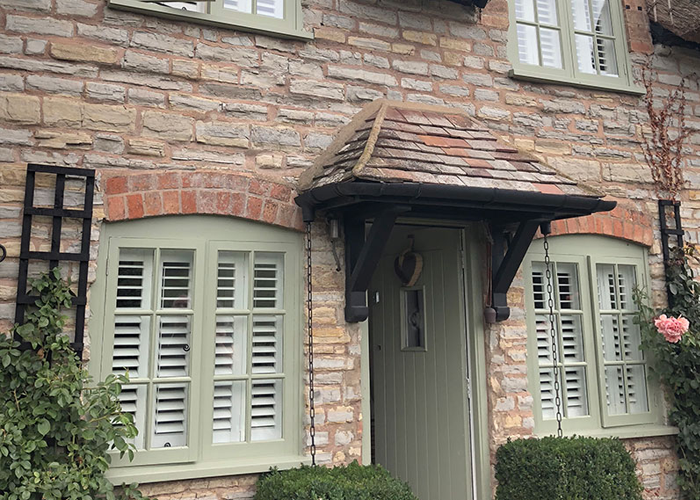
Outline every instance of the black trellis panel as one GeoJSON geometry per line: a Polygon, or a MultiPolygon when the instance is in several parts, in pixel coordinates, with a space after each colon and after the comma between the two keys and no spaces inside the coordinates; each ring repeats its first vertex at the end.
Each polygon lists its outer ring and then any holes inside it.
{"type": "Polygon", "coordinates": [[[94,170],[29,164],[27,170],[19,264],[19,273],[15,319],[15,323],[23,323],[27,305],[34,304],[37,298],[28,294],[28,276],[30,260],[48,261],[50,270],[57,266],[63,261],[79,262],[79,272],[77,293],[73,300],[73,304],[76,310],[74,338],[72,345],[80,357],[82,355],[84,334],[88,271],[95,174],[94,170]],[[51,249],[47,252],[30,251],[33,216],[47,216],[52,218],[51,249]],[[36,173],[55,175],[54,208],[34,207],[36,173]],[[64,218],[82,219],[80,242],[80,249],[79,253],[61,252],[61,235],[64,218]],[[85,197],[82,209],[64,209],[65,186],[67,177],[85,178],[85,197]]]}
{"type": "MultiPolygon", "coordinates": [[[[672,237],[676,237],[676,244],[680,249],[685,245],[683,240],[684,232],[682,225],[680,213],[680,202],[671,200],[659,200],[659,213],[660,231],[662,247],[662,253],[664,262],[665,270],[668,271],[668,263],[670,256],[670,242],[672,237]],[[671,209],[674,222],[674,227],[669,227],[667,216],[671,209]]],[[[668,304],[672,305],[673,296],[667,288],[668,304]]]]}

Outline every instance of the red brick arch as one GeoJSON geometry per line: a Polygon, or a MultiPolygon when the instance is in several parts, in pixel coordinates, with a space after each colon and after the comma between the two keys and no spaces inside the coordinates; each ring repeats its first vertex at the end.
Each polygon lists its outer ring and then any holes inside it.
{"type": "Polygon", "coordinates": [[[613,211],[594,214],[589,216],[556,221],[552,222],[552,235],[577,234],[595,234],[614,237],[633,242],[648,247],[652,247],[653,241],[652,217],[643,212],[617,206],[613,211]]]}
{"type": "Polygon", "coordinates": [[[120,171],[106,177],[103,184],[106,219],[110,221],[131,220],[154,216],[184,214],[211,214],[240,217],[298,230],[302,229],[301,210],[294,203],[295,192],[291,187],[275,182],[257,179],[240,173],[171,171],[137,173],[120,171]]]}

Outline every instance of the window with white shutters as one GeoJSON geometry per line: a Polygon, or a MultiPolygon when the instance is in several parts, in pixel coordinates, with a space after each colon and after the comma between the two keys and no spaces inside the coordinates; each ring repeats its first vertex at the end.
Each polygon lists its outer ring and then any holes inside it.
{"type": "Polygon", "coordinates": [[[511,0],[511,27],[509,45],[510,58],[513,65],[513,76],[528,78],[555,80],[559,82],[637,92],[631,73],[627,47],[624,37],[624,21],[620,3],[609,0],[511,0]]]}
{"type": "MultiPolygon", "coordinates": [[[[598,429],[640,425],[663,424],[659,389],[649,382],[645,357],[640,347],[641,340],[639,328],[633,321],[635,310],[632,293],[637,286],[645,287],[646,252],[640,247],[610,238],[594,236],[560,236],[550,238],[555,332],[565,432],[594,432],[598,429]]],[[[552,357],[552,342],[544,259],[541,241],[535,240],[524,263],[527,281],[529,380],[529,386],[535,400],[536,431],[550,434],[555,428],[555,399],[552,357]]]]}
{"type": "Polygon", "coordinates": [[[108,5],[113,8],[134,11],[158,16],[185,20],[224,27],[261,32],[273,35],[278,34],[289,38],[310,39],[314,36],[303,29],[303,19],[301,9],[301,0],[108,0],[108,5]]]}
{"type": "Polygon", "coordinates": [[[115,458],[114,470],[129,469],[131,479],[148,480],[149,466],[188,467],[180,472],[193,477],[221,474],[236,466],[248,471],[299,463],[302,395],[300,383],[301,327],[299,313],[300,279],[289,270],[301,270],[301,241],[298,233],[244,221],[202,216],[180,216],[107,225],[108,249],[104,262],[106,277],[94,287],[104,287],[104,302],[93,308],[103,316],[105,335],[93,344],[103,343],[100,377],[112,373],[129,375],[129,382],[118,396],[125,411],[132,415],[140,434],[133,441],[139,451],[133,463],[115,458]],[[197,240],[169,239],[174,235],[197,231],[197,240]],[[221,235],[244,236],[246,241],[221,241],[221,235]]]}

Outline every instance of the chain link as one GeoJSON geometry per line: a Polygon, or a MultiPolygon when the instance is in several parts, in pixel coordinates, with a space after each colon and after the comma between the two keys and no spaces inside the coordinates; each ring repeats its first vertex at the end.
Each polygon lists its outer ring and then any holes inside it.
{"type": "Polygon", "coordinates": [[[554,299],[552,267],[549,251],[549,246],[548,235],[544,234],[544,242],[546,277],[546,283],[547,301],[549,312],[548,317],[550,328],[551,346],[554,383],[556,413],[557,429],[557,437],[563,437],[562,424],[562,408],[560,378],[560,369],[558,363],[558,357],[556,319],[554,312],[554,299]]]}
{"type": "Polygon", "coordinates": [[[307,308],[308,357],[309,395],[309,404],[310,426],[309,432],[310,438],[310,453],[312,461],[312,465],[316,466],[316,445],[315,438],[316,434],[315,421],[315,402],[314,379],[313,325],[312,276],[311,228],[311,222],[306,222],[306,246],[307,268],[307,298],[306,302],[307,308]]]}

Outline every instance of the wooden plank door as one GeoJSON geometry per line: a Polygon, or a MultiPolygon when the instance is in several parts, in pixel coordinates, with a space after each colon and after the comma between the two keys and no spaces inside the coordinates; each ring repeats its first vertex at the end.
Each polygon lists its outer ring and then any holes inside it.
{"type": "Polygon", "coordinates": [[[420,500],[471,500],[471,457],[469,445],[469,431],[464,300],[459,230],[410,226],[397,226],[373,280],[369,300],[371,306],[370,325],[375,462],[381,464],[396,476],[409,483],[420,500]],[[394,259],[409,243],[408,235],[413,235],[415,250],[423,257],[423,271],[415,286],[409,290],[403,288],[394,270],[394,259]],[[407,325],[402,332],[402,321],[408,321],[407,325]],[[416,321],[425,325],[414,328],[416,321]],[[422,314],[415,312],[422,307],[422,314]]]}

